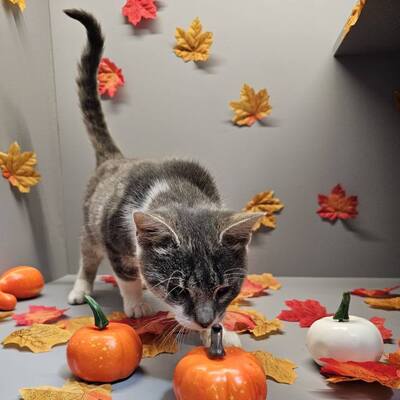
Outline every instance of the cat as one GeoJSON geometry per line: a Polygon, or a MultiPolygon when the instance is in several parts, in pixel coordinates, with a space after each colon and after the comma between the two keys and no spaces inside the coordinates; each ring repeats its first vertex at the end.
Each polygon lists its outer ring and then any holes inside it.
{"type": "MultiPolygon", "coordinates": [[[[68,16],[82,23],[87,30],[87,44],[82,54],[77,81],[80,104],[85,125],[96,154],[96,170],[88,184],[83,206],[84,220],[81,237],[80,268],[73,288],[68,297],[69,304],[81,304],[85,301],[84,295],[91,294],[98,267],[103,257],[107,256],[114,271],[123,300],[124,312],[130,317],[139,317],[149,314],[151,310],[142,300],[142,282],[156,296],[165,302],[173,311],[178,322],[188,329],[200,331],[204,342],[209,342],[210,327],[222,319],[228,305],[238,295],[247,270],[247,252],[254,224],[264,213],[233,212],[224,208],[214,180],[208,171],[196,162],[178,159],[159,161],[132,159],[124,158],[108,131],[97,90],[97,70],[102,56],[104,41],[100,25],[92,15],[82,10],[71,9],[64,11],[68,16]]],[[[225,341],[240,346],[237,336],[225,335],[225,341]]]]}

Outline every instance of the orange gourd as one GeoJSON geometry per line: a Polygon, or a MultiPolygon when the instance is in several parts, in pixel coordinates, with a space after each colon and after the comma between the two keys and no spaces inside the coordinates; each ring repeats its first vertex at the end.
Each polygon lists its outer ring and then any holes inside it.
{"type": "Polygon", "coordinates": [[[14,310],[16,305],[17,301],[16,297],[11,294],[3,293],[5,292],[0,292],[0,311],[10,311],[14,310]]]}
{"type": "Polygon", "coordinates": [[[89,296],[85,296],[86,300],[93,312],[95,319],[95,326],[85,327],[78,330],[70,339],[67,346],[67,361],[70,369],[74,375],[88,382],[94,382],[109,383],[124,379],[131,375],[139,364],[142,356],[142,344],[138,335],[134,329],[126,324],[113,322],[109,322],[98,304],[89,296]]]}
{"type": "Polygon", "coordinates": [[[266,377],[262,367],[254,356],[238,347],[229,347],[224,350],[222,346],[222,327],[218,325],[212,328],[210,349],[199,347],[189,352],[176,366],[173,382],[173,388],[177,400],[265,400],[267,393],[266,377]]]}
{"type": "Polygon", "coordinates": [[[27,266],[18,266],[5,271],[0,277],[0,291],[14,295],[18,299],[26,299],[38,296],[41,292],[44,286],[44,280],[43,276],[39,270],[33,267],[27,266]]]}

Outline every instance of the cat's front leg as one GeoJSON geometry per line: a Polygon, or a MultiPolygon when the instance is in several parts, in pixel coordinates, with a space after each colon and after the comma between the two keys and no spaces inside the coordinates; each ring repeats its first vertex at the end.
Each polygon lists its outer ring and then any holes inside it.
{"type": "MultiPolygon", "coordinates": [[[[223,327],[223,345],[226,347],[234,346],[237,347],[241,347],[241,341],[238,334],[235,332],[227,330],[223,327]]],[[[204,346],[208,347],[210,346],[211,338],[211,329],[207,329],[201,332],[200,333],[200,337],[204,346]]]]}

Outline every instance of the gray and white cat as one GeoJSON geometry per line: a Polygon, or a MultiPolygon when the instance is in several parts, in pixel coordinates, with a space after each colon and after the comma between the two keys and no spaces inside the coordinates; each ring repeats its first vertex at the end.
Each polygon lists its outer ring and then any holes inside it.
{"type": "MultiPolygon", "coordinates": [[[[104,42],[100,26],[93,16],[81,10],[65,10],[67,15],[81,22],[87,30],[88,43],[82,54],[77,81],[81,108],[88,133],[96,153],[97,168],[88,185],[84,202],[84,222],[82,231],[80,268],[73,288],[68,297],[69,304],[83,304],[85,294],[91,294],[98,266],[104,256],[108,257],[116,275],[123,301],[125,314],[139,318],[150,311],[143,301],[142,292],[142,281],[152,293],[172,307],[178,322],[186,328],[203,332],[203,338],[206,343],[208,329],[223,317],[226,307],[239,293],[243,279],[246,273],[247,247],[251,237],[251,228],[262,213],[236,213],[223,208],[217,188],[211,175],[205,169],[195,162],[176,159],[161,161],[126,159],[113,141],[106,125],[97,90],[97,70],[102,55],[104,42]]],[[[240,343],[236,337],[225,335],[225,340],[236,345],[240,343]]]]}

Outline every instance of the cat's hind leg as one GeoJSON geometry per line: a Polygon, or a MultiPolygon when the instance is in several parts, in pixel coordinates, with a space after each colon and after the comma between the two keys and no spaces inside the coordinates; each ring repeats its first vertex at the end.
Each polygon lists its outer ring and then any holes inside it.
{"type": "Polygon", "coordinates": [[[68,296],[68,300],[69,304],[83,304],[85,301],[84,295],[91,295],[93,290],[93,285],[99,265],[104,256],[104,252],[101,246],[93,242],[84,235],[81,240],[81,250],[79,271],[73,288],[68,296]]]}

